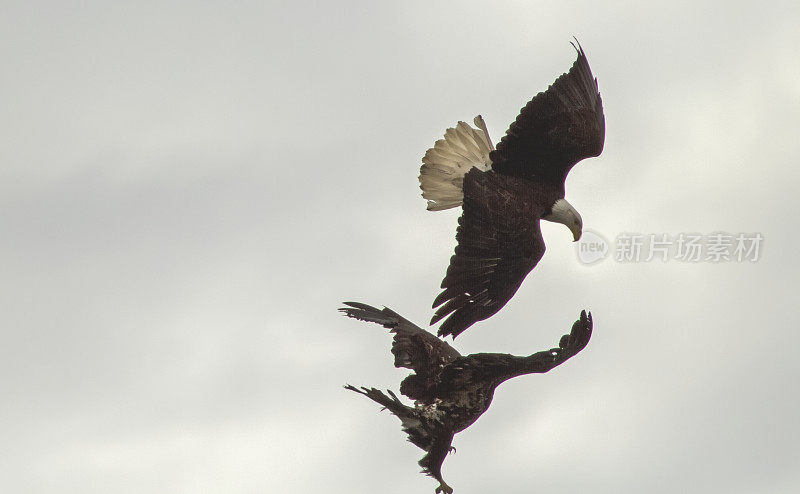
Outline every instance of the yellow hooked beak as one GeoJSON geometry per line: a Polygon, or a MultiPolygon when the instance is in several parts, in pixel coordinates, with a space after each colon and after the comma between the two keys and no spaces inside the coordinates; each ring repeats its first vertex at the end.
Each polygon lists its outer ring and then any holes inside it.
{"type": "Polygon", "coordinates": [[[576,225],[570,228],[570,229],[573,234],[574,239],[574,243],[575,242],[579,241],[582,235],[582,226],[580,225],[576,225]]]}

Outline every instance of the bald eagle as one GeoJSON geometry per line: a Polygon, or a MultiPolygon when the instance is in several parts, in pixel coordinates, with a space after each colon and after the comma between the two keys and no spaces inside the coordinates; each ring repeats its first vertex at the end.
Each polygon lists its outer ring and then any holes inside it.
{"type": "Polygon", "coordinates": [[[583,49],[573,44],[578,56],[568,73],[563,74],[545,91],[538,94],[525,106],[494,150],[481,115],[473,119],[477,129],[463,122],[452,128],[423,156],[419,179],[423,197],[428,201],[428,210],[440,210],[462,206],[456,235],[457,245],[441,285],[442,291],[433,302],[434,313],[430,325],[446,318],[438,331],[439,336],[456,336],[476,322],[493,316],[513,297],[525,277],[537,264],[546,250],[539,223],[541,219],[567,225],[577,242],[582,234],[582,217],[565,198],[565,180],[570,169],[583,158],[599,156],[604,147],[605,123],[601,98],[583,49]]]}
{"type": "Polygon", "coordinates": [[[349,390],[360,393],[375,401],[400,419],[409,441],[425,451],[425,455],[419,462],[423,472],[439,481],[436,493],[452,494],[453,490],[442,478],[441,467],[446,455],[452,450],[451,445],[454,435],[473,424],[489,407],[496,387],[503,382],[517,376],[534,373],[545,373],[577,354],[588,344],[593,326],[591,313],[582,310],[580,317],[573,325],[570,333],[561,337],[559,347],[523,357],[497,353],[480,353],[463,356],[446,342],[420,328],[388,308],[381,310],[362,303],[344,302],[349,307],[338,309],[350,317],[383,325],[394,335],[391,351],[394,356],[394,366],[414,370],[400,383],[400,392],[415,402],[413,407],[401,402],[391,390],[387,390],[388,395],[375,388],[344,386],[349,390]]]}

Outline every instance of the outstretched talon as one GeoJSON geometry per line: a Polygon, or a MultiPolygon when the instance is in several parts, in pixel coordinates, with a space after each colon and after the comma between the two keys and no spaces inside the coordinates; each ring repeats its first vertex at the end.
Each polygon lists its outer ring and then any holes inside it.
{"type": "Polygon", "coordinates": [[[440,484],[440,486],[435,489],[435,493],[438,494],[453,494],[453,489],[442,480],[439,480],[440,484]]]}
{"type": "Polygon", "coordinates": [[[457,451],[455,447],[451,446],[449,449],[449,452],[455,454],[457,451]]]}

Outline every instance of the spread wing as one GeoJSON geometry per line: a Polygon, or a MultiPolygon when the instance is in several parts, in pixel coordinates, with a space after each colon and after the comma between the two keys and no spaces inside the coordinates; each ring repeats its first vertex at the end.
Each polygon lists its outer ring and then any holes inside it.
{"type": "Polygon", "coordinates": [[[583,50],[578,43],[578,56],[568,73],[562,75],[545,91],[538,94],[524,107],[490,156],[493,170],[499,173],[528,177],[562,186],[569,171],[580,160],[601,154],[604,145],[605,125],[602,103],[596,80],[592,74],[583,50]]]}
{"type": "Polygon", "coordinates": [[[593,326],[592,314],[584,310],[573,325],[570,333],[562,336],[558,347],[536,353],[529,356],[521,357],[507,354],[493,353],[478,353],[464,356],[448,366],[442,374],[442,382],[447,384],[452,389],[462,389],[471,382],[490,381],[499,378],[496,382],[501,382],[507,379],[524,374],[533,373],[545,373],[567,361],[585,348],[592,336],[593,326]]]}
{"type": "Polygon", "coordinates": [[[456,235],[457,245],[440,288],[444,289],[434,301],[433,308],[441,306],[434,314],[431,325],[446,317],[438,332],[439,336],[458,335],[474,323],[492,316],[512,298],[526,276],[537,264],[545,252],[545,245],[538,222],[544,210],[520,181],[508,176],[473,169],[465,176],[463,209],[456,235]]]}
{"type": "Polygon", "coordinates": [[[460,356],[458,352],[447,343],[434,335],[420,328],[388,308],[381,310],[363,303],[353,302],[344,302],[349,307],[338,309],[348,316],[361,320],[380,324],[389,329],[394,335],[391,351],[395,358],[395,366],[414,370],[417,374],[426,375],[437,373],[442,366],[460,356]]]}

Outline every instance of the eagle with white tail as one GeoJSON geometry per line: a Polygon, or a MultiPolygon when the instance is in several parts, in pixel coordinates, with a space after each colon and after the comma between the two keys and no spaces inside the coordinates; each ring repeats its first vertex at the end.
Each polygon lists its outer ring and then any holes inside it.
{"type": "Polygon", "coordinates": [[[565,180],[571,168],[583,158],[599,156],[604,147],[605,125],[601,96],[582,47],[573,45],[579,55],[569,71],[563,74],[545,91],[538,94],[523,109],[494,149],[481,115],[474,118],[475,129],[462,121],[452,128],[423,156],[419,179],[423,197],[428,200],[428,209],[435,211],[461,206],[462,214],[458,221],[457,244],[441,286],[443,290],[434,300],[435,313],[430,324],[445,319],[438,331],[439,336],[456,336],[476,322],[494,315],[513,297],[525,277],[537,264],[546,250],[539,223],[542,219],[567,225],[577,242],[582,234],[582,217],[565,198],[565,180]]]}

